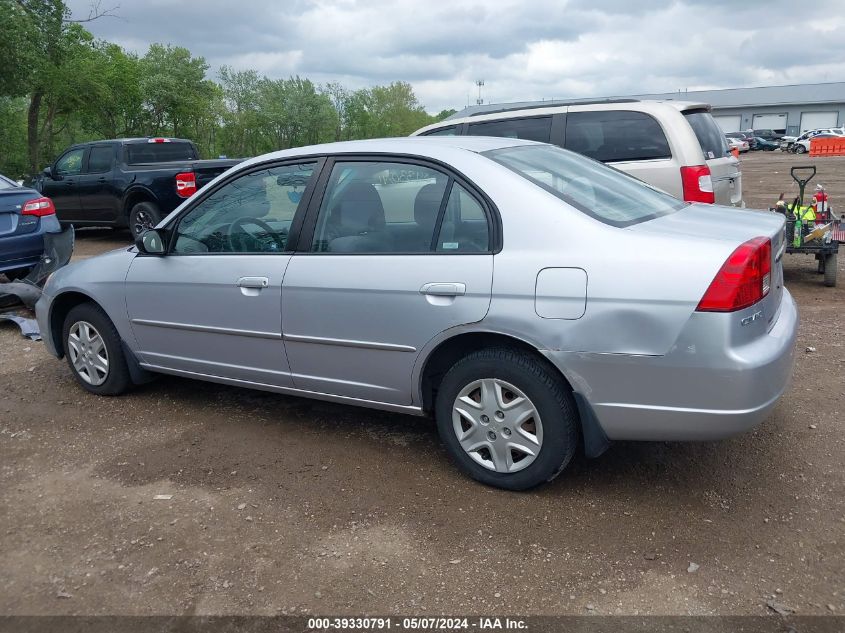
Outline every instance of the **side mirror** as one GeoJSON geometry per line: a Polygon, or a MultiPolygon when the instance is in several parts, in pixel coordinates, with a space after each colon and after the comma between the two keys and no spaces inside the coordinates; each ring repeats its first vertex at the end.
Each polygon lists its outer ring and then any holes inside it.
{"type": "Polygon", "coordinates": [[[144,254],[160,256],[164,255],[166,251],[165,241],[163,237],[156,229],[151,229],[144,232],[136,239],[135,243],[139,251],[144,254]]]}
{"type": "Polygon", "coordinates": [[[57,180],[60,178],[56,172],[53,165],[46,167],[42,172],[44,176],[53,180],[57,180]]]}

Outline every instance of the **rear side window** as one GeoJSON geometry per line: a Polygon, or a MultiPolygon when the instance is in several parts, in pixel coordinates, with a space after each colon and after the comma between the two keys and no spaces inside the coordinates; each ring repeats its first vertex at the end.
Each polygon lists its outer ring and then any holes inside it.
{"type": "MultiPolygon", "coordinates": [[[[705,111],[690,111],[683,113],[685,118],[692,128],[697,138],[706,159],[713,159],[723,157],[727,153],[727,149],[721,129],[715,121],[710,113],[705,111]]],[[[743,134],[743,138],[747,135],[743,134]]]]}
{"type": "Polygon", "coordinates": [[[451,127],[440,128],[426,133],[422,136],[453,136],[457,135],[457,126],[449,126],[451,127]]]}
{"type": "Polygon", "coordinates": [[[651,116],[640,112],[626,111],[607,111],[603,112],[575,112],[568,114],[566,119],[565,148],[603,162],[651,160],[671,158],[671,153],[667,139],[659,123],[651,116]]]}
{"type": "Polygon", "coordinates": [[[90,149],[88,164],[88,173],[103,173],[111,170],[113,155],[113,148],[110,146],[95,146],[90,149]]]}
{"type": "Polygon", "coordinates": [[[126,164],[137,164],[176,161],[194,160],[198,159],[192,143],[183,142],[153,143],[146,142],[142,143],[134,143],[126,145],[126,164]]]}
{"type": "Polygon", "coordinates": [[[534,117],[521,119],[509,119],[471,123],[468,127],[468,135],[502,137],[530,140],[548,143],[550,140],[552,117],[534,117]]]}

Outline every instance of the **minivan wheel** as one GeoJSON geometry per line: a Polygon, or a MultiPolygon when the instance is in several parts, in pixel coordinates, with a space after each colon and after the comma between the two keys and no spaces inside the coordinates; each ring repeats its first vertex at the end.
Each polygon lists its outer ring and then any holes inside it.
{"type": "Polygon", "coordinates": [[[453,460],[468,475],[485,484],[511,490],[524,490],[551,480],[561,472],[574,455],[578,438],[578,415],[571,393],[547,363],[527,353],[507,348],[489,348],[472,353],[455,364],[444,377],[439,387],[435,407],[439,434],[453,460]]]}
{"type": "Polygon", "coordinates": [[[133,239],[137,239],[144,231],[154,228],[158,224],[161,219],[161,214],[157,205],[151,202],[144,201],[134,205],[130,211],[129,218],[129,226],[133,239]]]}
{"type": "Polygon", "coordinates": [[[130,385],[131,381],[120,338],[113,324],[106,314],[96,305],[89,303],[83,303],[72,308],[65,319],[63,326],[63,345],[66,358],[76,380],[85,390],[98,395],[118,395],[126,391],[130,385]]]}

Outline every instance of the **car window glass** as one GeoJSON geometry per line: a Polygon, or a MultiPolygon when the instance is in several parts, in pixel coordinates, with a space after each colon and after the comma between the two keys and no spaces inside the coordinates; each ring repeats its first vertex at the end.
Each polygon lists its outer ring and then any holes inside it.
{"type": "Polygon", "coordinates": [[[640,112],[626,111],[569,112],[566,119],[565,148],[590,157],[603,162],[649,160],[671,158],[671,153],[667,139],[659,123],[651,116],[640,112]]]}
{"type": "Polygon", "coordinates": [[[684,203],[657,189],[623,172],[551,145],[527,145],[488,151],[483,154],[506,167],[582,212],[610,225],[622,227],[656,217],[669,214],[683,207],[684,203]]]}
{"type": "Polygon", "coordinates": [[[112,165],[113,153],[113,148],[109,146],[93,146],[89,152],[88,167],[88,173],[103,173],[109,171],[112,165]]]}
{"type": "MultiPolygon", "coordinates": [[[[723,157],[727,150],[722,133],[720,128],[709,112],[693,111],[691,112],[684,112],[684,116],[695,134],[703,152],[705,159],[713,159],[723,157]]],[[[747,140],[753,138],[747,133],[743,133],[743,140],[747,140]]]]}
{"type": "Polygon", "coordinates": [[[126,162],[131,165],[136,164],[155,163],[173,161],[194,160],[198,158],[193,145],[189,142],[149,142],[132,143],[126,144],[126,162]]]}
{"type": "Polygon", "coordinates": [[[82,161],[84,153],[84,148],[78,148],[70,151],[63,155],[56,163],[56,172],[63,175],[71,175],[80,174],[82,167],[82,161]]]}
{"type": "Polygon", "coordinates": [[[468,127],[468,135],[475,135],[514,138],[544,142],[549,142],[552,118],[548,117],[536,117],[521,119],[508,119],[470,123],[468,127]]]}
{"type": "Polygon", "coordinates": [[[487,217],[480,203],[460,185],[455,183],[452,188],[447,204],[436,246],[437,252],[485,252],[489,250],[489,235],[487,217]]]}
{"type": "Polygon", "coordinates": [[[426,133],[422,136],[453,136],[457,135],[457,126],[451,126],[450,127],[440,128],[426,133]]]}
{"type": "Polygon", "coordinates": [[[311,248],[312,252],[345,253],[418,253],[431,251],[436,226],[449,178],[445,173],[424,166],[394,162],[363,162],[339,162],[334,165],[319,211],[311,248]]]}
{"type": "Polygon", "coordinates": [[[226,184],[203,200],[183,217],[177,226],[173,252],[179,254],[216,253],[271,253],[284,251],[287,247],[287,239],[292,221],[302,201],[303,193],[314,173],[315,163],[304,163],[267,168],[245,174],[226,184]]]}

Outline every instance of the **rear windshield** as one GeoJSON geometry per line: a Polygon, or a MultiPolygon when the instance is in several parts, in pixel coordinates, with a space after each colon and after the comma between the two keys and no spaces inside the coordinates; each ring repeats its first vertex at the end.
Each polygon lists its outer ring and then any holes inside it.
{"type": "MultiPolygon", "coordinates": [[[[682,113],[692,128],[697,138],[703,152],[706,160],[720,158],[726,155],[728,149],[722,131],[710,113],[705,111],[690,111],[682,113]]],[[[742,139],[746,136],[743,134],[742,139]]]]}
{"type": "Polygon", "coordinates": [[[657,217],[669,214],[685,206],[682,202],[622,172],[569,151],[548,145],[531,145],[505,148],[484,152],[485,156],[503,165],[579,210],[605,223],[615,226],[624,227],[657,217]]]}
{"type": "Polygon", "coordinates": [[[7,189],[16,188],[17,184],[13,181],[9,180],[2,176],[0,176],[0,190],[7,189]]]}
{"type": "Polygon", "coordinates": [[[126,160],[127,164],[155,163],[172,161],[197,160],[196,153],[192,144],[188,142],[177,142],[155,143],[146,142],[142,143],[132,143],[126,145],[126,160]]]}

